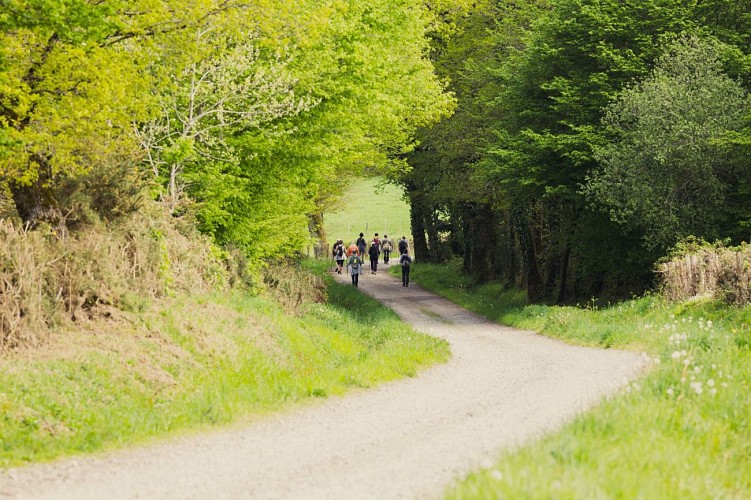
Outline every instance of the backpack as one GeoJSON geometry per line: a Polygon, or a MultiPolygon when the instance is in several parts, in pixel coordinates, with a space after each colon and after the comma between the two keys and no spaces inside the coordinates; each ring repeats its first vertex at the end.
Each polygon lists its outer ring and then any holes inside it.
{"type": "Polygon", "coordinates": [[[350,265],[352,269],[356,271],[360,269],[360,265],[362,264],[362,261],[359,256],[355,255],[352,256],[350,260],[350,265]]]}
{"type": "Polygon", "coordinates": [[[404,254],[400,257],[401,266],[409,268],[412,262],[412,258],[408,255],[404,254]]]}
{"type": "Polygon", "coordinates": [[[398,245],[398,249],[400,253],[402,253],[406,252],[408,248],[408,244],[407,241],[402,239],[403,240],[399,240],[398,245]]]}

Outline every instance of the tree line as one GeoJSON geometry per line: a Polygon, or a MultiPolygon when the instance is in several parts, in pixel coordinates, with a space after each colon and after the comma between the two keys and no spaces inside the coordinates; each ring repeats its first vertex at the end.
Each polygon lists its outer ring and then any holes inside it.
{"type": "Polygon", "coordinates": [[[148,0],[5,0],[0,3],[0,214],[29,228],[46,228],[60,238],[82,225],[112,221],[157,200],[176,220],[189,221],[221,246],[239,248],[253,262],[290,254],[305,246],[311,235],[324,239],[321,214],[343,189],[347,178],[368,171],[387,172],[401,169],[404,155],[414,147],[414,131],[449,115],[456,103],[429,60],[431,39],[450,34],[470,1],[370,0],[225,0],[152,2],[148,0]]]}
{"type": "Polygon", "coordinates": [[[408,191],[417,259],[441,262],[457,254],[476,282],[499,280],[509,286],[524,286],[531,301],[562,302],[595,296],[628,296],[653,286],[655,262],[688,237],[737,243],[749,240],[751,217],[750,112],[751,58],[751,2],[730,0],[689,1],[683,0],[526,0],[513,2],[481,0],[459,22],[457,34],[448,38],[434,37],[433,59],[438,75],[449,82],[458,104],[451,117],[418,131],[418,146],[405,156],[412,169],[397,178],[408,191]]]}

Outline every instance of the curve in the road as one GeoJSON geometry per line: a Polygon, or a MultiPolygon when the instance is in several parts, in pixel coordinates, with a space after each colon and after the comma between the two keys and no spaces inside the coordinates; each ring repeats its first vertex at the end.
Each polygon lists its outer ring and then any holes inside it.
{"type": "Polygon", "coordinates": [[[453,356],[447,364],[436,366],[414,377],[269,417],[245,428],[234,429],[108,454],[0,472],[0,498],[108,499],[157,498],[223,498],[378,499],[439,497],[455,477],[495,458],[499,451],[549,431],[619,388],[642,369],[641,357],[633,353],[574,347],[532,333],[496,325],[416,286],[405,287],[384,271],[362,276],[360,289],[388,305],[418,330],[449,340],[453,356]]]}

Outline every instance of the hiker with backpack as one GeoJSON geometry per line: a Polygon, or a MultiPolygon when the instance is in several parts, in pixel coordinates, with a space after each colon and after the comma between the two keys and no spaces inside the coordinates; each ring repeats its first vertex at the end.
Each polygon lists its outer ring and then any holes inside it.
{"type": "Polygon", "coordinates": [[[402,283],[404,287],[409,287],[409,281],[410,267],[413,262],[413,260],[406,251],[400,255],[398,262],[401,266],[402,274],[402,283]]]}
{"type": "Polygon", "coordinates": [[[336,270],[338,274],[342,274],[343,265],[345,260],[345,250],[343,240],[339,239],[334,245],[333,250],[333,258],[336,263],[337,269],[336,270]]]}
{"type": "Polygon", "coordinates": [[[380,246],[375,240],[371,242],[371,245],[368,251],[370,260],[371,270],[371,274],[376,274],[377,270],[378,261],[380,253],[380,246]]]}
{"type": "Polygon", "coordinates": [[[356,241],[356,245],[358,249],[359,255],[359,256],[363,257],[364,256],[367,249],[367,244],[363,233],[361,232],[358,237],[356,241]]]}
{"type": "Polygon", "coordinates": [[[381,242],[381,249],[383,256],[384,264],[388,264],[391,251],[392,251],[392,242],[385,233],[384,238],[381,242]]]}
{"type": "Polygon", "coordinates": [[[398,242],[398,250],[400,255],[403,255],[404,253],[408,253],[409,249],[409,245],[406,236],[402,236],[400,240],[398,242]]]}
{"type": "Polygon", "coordinates": [[[356,251],[349,258],[347,262],[347,266],[350,273],[353,286],[358,287],[359,281],[359,276],[361,272],[363,262],[361,258],[356,251]]]}

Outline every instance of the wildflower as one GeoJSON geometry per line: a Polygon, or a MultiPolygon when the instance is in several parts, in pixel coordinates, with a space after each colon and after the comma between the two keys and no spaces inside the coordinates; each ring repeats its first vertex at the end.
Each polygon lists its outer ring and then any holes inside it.
{"type": "Polygon", "coordinates": [[[678,351],[674,351],[671,356],[673,359],[677,359],[681,357],[681,353],[678,351]]]}
{"type": "Polygon", "coordinates": [[[683,362],[683,364],[687,366],[689,365],[691,361],[690,358],[686,358],[683,362]]]}
{"type": "Polygon", "coordinates": [[[697,395],[702,394],[703,390],[701,382],[692,382],[690,385],[691,388],[697,395]]]}
{"type": "Polygon", "coordinates": [[[671,387],[667,389],[667,395],[672,397],[674,394],[674,389],[671,387]]]}
{"type": "Polygon", "coordinates": [[[702,369],[700,366],[696,366],[695,368],[694,366],[694,372],[698,374],[699,373],[701,373],[702,369]]]}
{"type": "Polygon", "coordinates": [[[713,396],[716,395],[717,391],[717,389],[716,388],[712,388],[709,390],[709,394],[713,396]]]}
{"type": "Polygon", "coordinates": [[[707,328],[712,328],[713,322],[710,320],[709,319],[706,323],[707,328]]]}
{"type": "Polygon", "coordinates": [[[716,386],[715,385],[715,383],[713,379],[709,379],[707,382],[707,386],[712,387],[716,386]]]}

